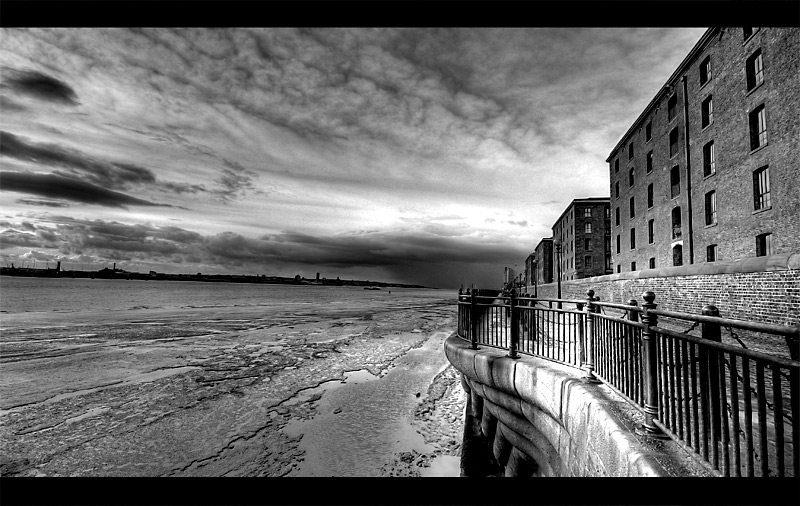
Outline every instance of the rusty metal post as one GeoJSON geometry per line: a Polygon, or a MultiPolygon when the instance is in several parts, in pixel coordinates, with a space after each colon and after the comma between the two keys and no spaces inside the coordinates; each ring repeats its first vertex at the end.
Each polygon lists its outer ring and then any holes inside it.
{"type": "Polygon", "coordinates": [[[586,374],[581,380],[587,383],[598,383],[600,382],[594,374],[594,313],[598,311],[594,303],[597,300],[594,296],[594,290],[587,290],[586,335],[586,349],[584,367],[586,374]]]}
{"type": "Polygon", "coordinates": [[[476,292],[474,288],[471,293],[470,308],[470,332],[471,348],[475,350],[479,349],[477,340],[478,318],[476,302],[476,292]]]}
{"type": "Polygon", "coordinates": [[[510,295],[509,301],[511,317],[511,331],[508,358],[520,358],[517,352],[519,340],[519,311],[516,298],[516,290],[512,288],[510,295]]]}
{"type": "Polygon", "coordinates": [[[645,386],[644,422],[639,432],[645,435],[656,437],[666,437],[663,433],[653,422],[659,415],[658,366],[657,357],[657,334],[655,328],[658,322],[658,316],[649,312],[655,310],[658,306],[654,303],[655,295],[652,291],[645,291],[642,296],[645,301],[642,305],[644,310],[642,314],[642,321],[647,327],[642,334],[642,349],[643,371],[645,386]]]}

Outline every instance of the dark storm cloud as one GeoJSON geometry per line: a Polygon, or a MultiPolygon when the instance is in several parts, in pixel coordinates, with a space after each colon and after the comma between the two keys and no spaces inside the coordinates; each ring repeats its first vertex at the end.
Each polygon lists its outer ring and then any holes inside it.
{"type": "Polygon", "coordinates": [[[217,178],[216,182],[223,188],[213,191],[214,194],[220,197],[224,200],[228,200],[247,191],[254,191],[259,192],[253,183],[255,174],[243,167],[238,163],[227,160],[223,160],[226,167],[221,169],[222,175],[217,178]]]}
{"type": "Polygon", "coordinates": [[[25,193],[52,199],[62,199],[89,204],[111,207],[126,208],[125,205],[172,207],[171,205],[154,203],[100,187],[96,185],[79,180],[55,174],[37,174],[2,171],[0,175],[0,190],[25,193]]]}
{"type": "Polygon", "coordinates": [[[328,268],[343,271],[360,268],[372,268],[377,274],[429,286],[453,286],[455,280],[485,279],[471,277],[476,272],[497,270],[500,277],[503,265],[512,265],[527,255],[526,249],[512,242],[498,243],[477,242],[467,237],[452,236],[448,237],[412,231],[406,232],[380,232],[332,236],[316,236],[298,233],[286,233],[253,239],[232,233],[220,234],[206,239],[204,251],[207,260],[215,263],[258,266],[283,264],[317,269],[328,268]]]}
{"type": "Polygon", "coordinates": [[[2,69],[4,74],[2,87],[7,88],[17,93],[31,96],[41,100],[59,103],[69,105],[78,105],[77,96],[75,92],[67,83],[48,75],[36,71],[28,70],[20,70],[6,67],[2,69]]]}
{"type": "Polygon", "coordinates": [[[36,224],[34,234],[30,230],[30,224],[18,224],[4,223],[8,228],[0,236],[5,248],[17,246],[40,248],[57,248],[60,254],[74,257],[78,255],[88,255],[92,258],[114,260],[131,260],[157,262],[166,261],[176,263],[181,263],[196,252],[203,239],[200,234],[173,226],[161,227],[141,224],[133,225],[111,221],[78,219],[62,216],[56,216],[47,218],[48,225],[36,224]]]}
{"type": "Polygon", "coordinates": [[[18,246],[27,247],[43,247],[43,242],[35,234],[13,230],[4,230],[0,235],[0,249],[5,249],[18,246]]]}
{"type": "MultiPolygon", "coordinates": [[[[150,169],[127,162],[112,162],[99,160],[79,151],[52,144],[29,142],[9,132],[0,131],[0,155],[37,164],[66,169],[53,171],[58,175],[68,177],[79,177],[97,185],[112,189],[128,189],[132,185],[144,185],[157,189],[178,194],[190,194],[205,193],[209,191],[201,184],[194,184],[159,181],[150,169]]],[[[247,175],[240,176],[227,169],[222,182],[224,189],[222,193],[227,196],[231,195],[242,188],[252,188],[251,178],[247,175]]],[[[49,205],[42,202],[40,205],[49,205]]]]}
{"type": "Polygon", "coordinates": [[[152,172],[148,169],[127,163],[109,163],[97,160],[83,153],[58,146],[54,144],[44,144],[27,142],[15,135],[4,131],[0,131],[0,155],[49,166],[63,167],[73,174],[79,174],[90,182],[110,188],[124,188],[128,183],[147,184],[155,183],[156,179],[152,172]]]}
{"type": "Polygon", "coordinates": [[[15,112],[26,111],[27,109],[26,107],[16,102],[5,96],[0,95],[0,109],[6,114],[11,112],[15,112]]]}
{"type": "Polygon", "coordinates": [[[24,222],[15,225],[5,222],[7,229],[0,237],[6,249],[15,246],[30,248],[57,248],[60,254],[69,256],[84,255],[111,260],[129,260],[138,262],[171,263],[177,267],[189,264],[241,266],[257,271],[268,269],[282,273],[290,273],[299,268],[326,268],[341,273],[369,269],[374,274],[431,286],[453,286],[447,277],[482,269],[496,269],[502,272],[502,266],[515,263],[524,252],[519,246],[507,243],[481,243],[456,235],[447,236],[418,231],[378,232],[358,232],[334,236],[318,236],[294,232],[288,232],[253,239],[231,232],[207,236],[175,226],[134,225],[113,221],[79,219],[63,216],[47,216],[47,225],[24,222]]]}
{"type": "Polygon", "coordinates": [[[69,207],[68,203],[62,201],[52,200],[26,199],[17,199],[16,202],[22,204],[35,206],[54,207],[58,208],[69,207]]]}
{"type": "Polygon", "coordinates": [[[170,182],[160,182],[158,187],[160,187],[174,193],[179,194],[189,193],[193,194],[200,193],[208,193],[208,190],[202,185],[190,184],[186,184],[170,182]]]}

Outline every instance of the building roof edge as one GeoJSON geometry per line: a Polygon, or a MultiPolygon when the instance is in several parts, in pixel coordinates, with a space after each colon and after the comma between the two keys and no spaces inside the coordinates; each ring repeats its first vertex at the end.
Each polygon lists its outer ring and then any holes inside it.
{"type": "MultiPolygon", "coordinates": [[[[577,203],[588,203],[592,202],[603,203],[610,203],[610,197],[588,197],[590,198],[577,199],[573,199],[569,204],[559,216],[551,227],[551,229],[563,218],[567,211],[577,203]]],[[[553,238],[555,238],[555,234],[553,234],[553,238]]]]}
{"type": "Polygon", "coordinates": [[[666,81],[653,98],[617,143],[605,160],[607,164],[631,133],[648,114],[654,107],[661,97],[666,93],[666,89],[670,87],[677,78],[694,60],[711,39],[721,28],[719,27],[712,27],[707,29],[695,45],[666,81]]]}

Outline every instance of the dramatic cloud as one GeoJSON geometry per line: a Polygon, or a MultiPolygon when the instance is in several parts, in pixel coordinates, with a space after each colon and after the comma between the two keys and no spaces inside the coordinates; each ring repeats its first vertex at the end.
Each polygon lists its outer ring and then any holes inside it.
{"type": "Polygon", "coordinates": [[[77,219],[64,216],[48,217],[49,225],[36,225],[26,222],[17,224],[5,223],[8,228],[0,234],[4,248],[19,247],[40,249],[57,247],[60,253],[50,258],[63,260],[85,255],[97,260],[127,260],[143,265],[161,262],[168,262],[197,271],[216,265],[244,267],[248,272],[278,274],[299,271],[324,270],[333,277],[363,268],[388,280],[414,280],[409,282],[434,286],[448,286],[448,277],[434,274],[439,270],[453,274],[457,268],[468,271],[473,267],[513,261],[525,251],[510,243],[489,244],[473,241],[468,237],[455,235],[449,237],[418,231],[364,232],[335,236],[318,236],[289,232],[258,238],[249,238],[230,232],[207,236],[177,227],[77,219]],[[416,271],[427,272],[427,279],[416,271]]]}
{"type": "Polygon", "coordinates": [[[54,200],[28,199],[17,199],[16,202],[20,204],[27,205],[37,206],[52,207],[69,207],[69,204],[65,202],[54,200]]]}
{"type": "Polygon", "coordinates": [[[70,105],[77,105],[77,97],[74,90],[66,83],[55,78],[37,71],[27,70],[20,70],[6,67],[2,69],[3,76],[2,87],[7,88],[17,93],[29,95],[38,99],[48,101],[70,105]]]}
{"type": "Polygon", "coordinates": [[[64,29],[4,29],[0,41],[0,107],[0,162],[3,168],[0,197],[5,220],[33,222],[56,236],[13,227],[3,244],[5,259],[31,251],[95,262],[113,259],[124,267],[224,272],[233,267],[279,275],[327,269],[352,277],[387,278],[453,287],[473,280],[497,285],[506,266],[520,265],[573,198],[608,196],[607,154],[703,33],[704,29],[530,29],[456,28],[64,29]],[[61,222],[50,214],[68,206],[73,223],[61,222]],[[31,198],[8,197],[13,192],[27,193],[31,198]]]}
{"type": "MultiPolygon", "coordinates": [[[[86,204],[124,208],[128,205],[174,207],[168,204],[159,204],[136,198],[122,193],[109,190],[80,180],[53,174],[36,174],[0,171],[0,189],[7,191],[25,193],[53,199],[63,199],[86,204]]],[[[39,201],[38,205],[43,205],[39,201]]]]}
{"type": "Polygon", "coordinates": [[[156,179],[151,170],[128,163],[106,163],[91,158],[75,150],[68,150],[52,144],[45,144],[29,143],[8,132],[0,131],[0,155],[49,166],[64,167],[71,174],[78,174],[92,183],[111,188],[123,188],[130,183],[147,184],[154,183],[156,179]]]}

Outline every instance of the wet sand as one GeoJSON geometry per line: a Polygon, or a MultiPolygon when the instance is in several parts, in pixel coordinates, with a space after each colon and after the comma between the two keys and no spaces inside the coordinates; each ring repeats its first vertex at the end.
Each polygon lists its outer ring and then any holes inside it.
{"type": "Polygon", "coordinates": [[[457,475],[465,397],[457,376],[444,357],[442,343],[455,329],[455,306],[443,296],[443,301],[376,308],[368,312],[345,305],[306,309],[289,314],[265,314],[263,308],[231,308],[215,313],[204,308],[127,311],[123,322],[118,315],[99,313],[91,318],[49,313],[4,315],[0,360],[0,475],[9,476],[389,476],[457,475]]]}

